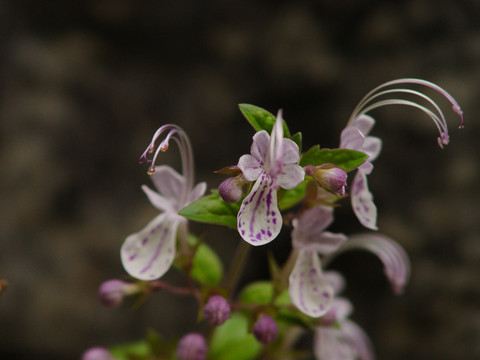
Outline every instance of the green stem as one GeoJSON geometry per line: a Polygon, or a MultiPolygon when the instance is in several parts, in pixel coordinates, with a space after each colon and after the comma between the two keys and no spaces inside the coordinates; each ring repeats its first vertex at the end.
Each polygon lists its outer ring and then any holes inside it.
{"type": "Polygon", "coordinates": [[[234,290],[239,280],[244,268],[251,246],[243,240],[240,240],[239,244],[238,244],[228,273],[225,282],[225,288],[230,292],[230,296],[232,296],[234,290]]]}

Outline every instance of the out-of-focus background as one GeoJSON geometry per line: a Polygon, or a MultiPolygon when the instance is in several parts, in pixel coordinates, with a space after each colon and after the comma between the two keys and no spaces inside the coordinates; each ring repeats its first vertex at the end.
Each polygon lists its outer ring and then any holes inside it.
{"type": "MultiPolygon", "coordinates": [[[[195,303],[163,292],[153,297],[139,310],[102,308],[95,297],[100,282],[124,275],[119,256],[120,243],[128,234],[140,230],[156,213],[139,187],[149,181],[145,167],[136,163],[157,127],[174,121],[190,134],[196,157],[197,180],[205,180],[212,189],[224,179],[212,171],[234,163],[249,150],[253,131],[237,110],[237,103],[252,103],[276,112],[280,107],[293,132],[303,131],[305,149],[317,143],[325,147],[338,147],[339,135],[356,103],[372,88],[394,78],[417,77],[433,81],[448,90],[464,108],[465,130],[458,130],[459,121],[446,102],[436,97],[448,115],[452,142],[443,150],[438,149],[434,125],[418,110],[393,107],[372,113],[378,121],[373,133],[384,139],[384,150],[369,181],[379,210],[379,230],[399,241],[411,255],[413,274],[404,296],[395,296],[390,290],[379,262],[372,255],[349,253],[331,265],[345,274],[348,282],[347,294],[356,306],[353,317],[371,336],[379,359],[480,359],[480,211],[479,207],[480,51],[480,4],[477,0],[397,1],[352,0],[278,1],[149,1],[145,0],[51,1],[0,1],[0,279],[8,279],[9,287],[0,294],[0,359],[76,359],[87,347],[138,340],[149,326],[167,336],[182,335],[195,323],[195,303]]],[[[239,237],[235,231],[194,224],[192,229],[203,234],[228,262],[239,237]]],[[[290,246],[287,233],[273,244],[254,251],[244,282],[258,276],[267,277],[266,250],[273,249],[280,260],[290,246]]],[[[334,231],[355,232],[363,230],[351,214],[348,202],[338,213],[334,231]]],[[[175,146],[160,159],[172,165],[179,163],[175,146]]],[[[172,269],[165,279],[175,281],[180,278],[172,269]]]]}

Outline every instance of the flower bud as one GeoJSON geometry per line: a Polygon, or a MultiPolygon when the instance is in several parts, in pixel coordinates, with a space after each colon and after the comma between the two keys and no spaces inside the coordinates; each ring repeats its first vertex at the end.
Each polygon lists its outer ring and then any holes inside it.
{"type": "Polygon", "coordinates": [[[126,295],[130,295],[135,293],[139,291],[138,285],[124,282],[120,280],[115,279],[113,280],[109,280],[104,282],[100,285],[98,294],[100,301],[104,306],[109,307],[116,307],[120,305],[126,295]]]}
{"type": "Polygon", "coordinates": [[[110,353],[107,349],[100,347],[94,347],[84,352],[81,358],[81,360],[114,360],[113,356],[110,353]]]}
{"type": "Polygon", "coordinates": [[[210,298],[206,304],[203,309],[203,316],[211,325],[216,326],[223,324],[230,316],[230,307],[227,301],[223,296],[215,295],[210,298]]]}
{"type": "Polygon", "coordinates": [[[271,317],[267,315],[263,315],[255,324],[253,328],[253,333],[255,337],[259,342],[263,344],[267,344],[275,341],[278,335],[278,328],[276,323],[271,317]]]}
{"type": "Polygon", "coordinates": [[[347,176],[346,172],[342,169],[331,164],[324,164],[319,166],[314,166],[310,165],[305,168],[307,175],[311,176],[315,182],[323,188],[328,191],[338,196],[345,196],[345,188],[346,184],[347,176]]]}
{"type": "Polygon", "coordinates": [[[230,177],[221,183],[218,189],[219,194],[225,202],[234,203],[238,201],[242,198],[243,192],[243,186],[246,182],[242,175],[234,177],[230,177]]]}
{"type": "Polygon", "coordinates": [[[205,360],[207,352],[207,347],[206,342],[204,338],[201,334],[195,333],[190,333],[181,338],[178,344],[177,349],[177,355],[179,360],[205,360]]]}

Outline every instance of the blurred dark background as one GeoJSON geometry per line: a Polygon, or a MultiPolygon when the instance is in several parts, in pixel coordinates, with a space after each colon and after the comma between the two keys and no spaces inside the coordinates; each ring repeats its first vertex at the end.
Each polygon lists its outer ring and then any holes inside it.
{"type": "MultiPolygon", "coordinates": [[[[414,273],[404,295],[397,297],[390,290],[378,260],[369,254],[351,253],[331,264],[347,276],[348,294],[356,308],[353,317],[371,336],[379,359],[480,359],[480,229],[479,192],[480,4],[477,0],[397,1],[352,0],[278,1],[149,1],[145,0],[53,1],[0,1],[0,216],[0,279],[8,279],[9,287],[0,294],[0,359],[76,359],[87,347],[137,340],[149,326],[168,336],[183,334],[196,322],[194,302],[163,293],[152,298],[139,310],[101,308],[95,295],[100,282],[124,275],[119,256],[120,243],[128,234],[140,230],[156,213],[139,187],[149,183],[145,167],[136,163],[157,127],[174,121],[190,133],[196,157],[197,181],[206,180],[212,189],[223,180],[211,171],[233,164],[249,149],[253,132],[238,112],[237,103],[252,103],[276,112],[281,107],[292,131],[303,131],[305,148],[319,143],[325,147],[338,147],[339,135],[355,105],[369,90],[390,79],[413,76],[433,81],[448,90],[464,108],[466,128],[458,131],[458,118],[440,98],[451,126],[451,143],[444,151],[437,148],[435,128],[422,112],[394,106],[372,114],[378,121],[373,134],[384,138],[384,150],[369,181],[379,210],[379,230],[399,241],[410,254],[414,273]]],[[[267,276],[265,253],[271,248],[281,261],[289,247],[288,231],[276,243],[254,251],[244,281],[267,276]]],[[[240,237],[234,231],[193,224],[194,230],[206,234],[208,242],[222,253],[227,264],[240,237]]],[[[351,233],[362,230],[345,202],[333,230],[351,233]]],[[[179,161],[174,146],[160,159],[172,165],[179,161]]],[[[172,270],[165,278],[174,282],[180,277],[172,270]]]]}

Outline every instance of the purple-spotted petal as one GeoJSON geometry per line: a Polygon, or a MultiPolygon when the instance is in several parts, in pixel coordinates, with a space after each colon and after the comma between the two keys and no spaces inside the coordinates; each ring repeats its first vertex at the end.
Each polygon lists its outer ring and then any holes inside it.
{"type": "Polygon", "coordinates": [[[169,166],[164,165],[156,167],[155,173],[151,174],[151,180],[160,194],[168,198],[175,199],[180,199],[183,193],[185,185],[185,178],[179,174],[172,168],[169,166]]]}
{"type": "Polygon", "coordinates": [[[359,129],[353,126],[348,126],[342,131],[340,139],[340,148],[361,151],[365,140],[365,137],[359,129]]]}
{"type": "Polygon", "coordinates": [[[323,278],[319,258],[316,252],[305,250],[300,250],[293,270],[289,278],[289,293],[292,303],[302,312],[312,317],[320,317],[327,313],[330,309],[333,299],[333,289],[327,281],[323,278]]]}
{"type": "Polygon", "coordinates": [[[264,130],[255,133],[253,137],[253,142],[251,146],[251,155],[257,159],[258,161],[263,163],[265,161],[269,147],[270,139],[270,135],[264,130]]]}
{"type": "Polygon", "coordinates": [[[201,182],[195,186],[189,195],[187,202],[185,205],[185,206],[201,198],[205,193],[207,186],[208,185],[204,182],[201,182]]]}
{"type": "Polygon", "coordinates": [[[296,164],[288,164],[283,166],[282,171],[277,177],[277,185],[287,190],[293,189],[299,185],[303,181],[305,176],[305,172],[303,168],[296,164]]]}
{"type": "Polygon", "coordinates": [[[370,116],[366,115],[360,115],[351,125],[357,128],[361,131],[363,135],[367,136],[375,124],[375,120],[370,116]]]}
{"type": "Polygon", "coordinates": [[[143,190],[154,207],[161,211],[170,212],[176,212],[177,203],[174,199],[163,196],[158,193],[147,186],[142,184],[142,190],[143,190]]]}
{"type": "Polygon", "coordinates": [[[145,280],[152,280],[157,279],[167,272],[173,261],[175,254],[175,245],[177,229],[179,223],[186,220],[175,214],[167,213],[163,213],[154,218],[145,228],[138,232],[127,237],[121,248],[121,257],[122,263],[126,271],[132,276],[138,279],[145,280]]]}
{"type": "Polygon", "coordinates": [[[357,234],[349,237],[349,240],[339,249],[339,253],[348,250],[362,249],[370,251],[379,257],[384,266],[384,271],[391,284],[394,291],[398,294],[402,293],[404,288],[410,277],[410,263],[407,255],[403,248],[395,241],[384,235],[376,233],[367,233],[363,234],[357,234]]]}
{"type": "Polygon", "coordinates": [[[277,203],[277,197],[276,190],[272,188],[273,181],[270,176],[263,173],[255,183],[247,197],[243,201],[237,216],[238,225],[238,230],[243,239],[252,245],[263,245],[275,239],[281,229],[282,223],[282,218],[277,203]]]}
{"type": "Polygon", "coordinates": [[[249,181],[255,181],[259,177],[263,170],[263,163],[256,159],[256,157],[246,154],[248,155],[242,155],[239,160],[238,166],[242,171],[245,178],[249,181]]]}
{"type": "Polygon", "coordinates": [[[369,190],[366,175],[362,171],[358,171],[351,185],[351,201],[353,210],[362,225],[368,228],[373,230],[377,230],[376,222],[377,220],[377,210],[375,205],[373,201],[373,196],[369,190]]]}

